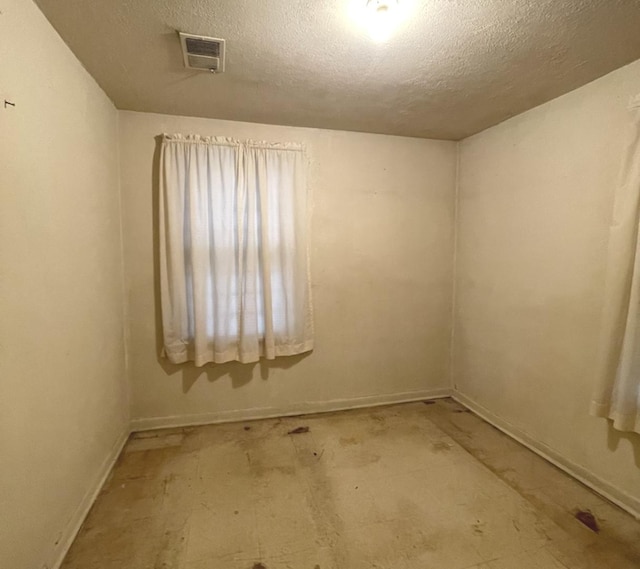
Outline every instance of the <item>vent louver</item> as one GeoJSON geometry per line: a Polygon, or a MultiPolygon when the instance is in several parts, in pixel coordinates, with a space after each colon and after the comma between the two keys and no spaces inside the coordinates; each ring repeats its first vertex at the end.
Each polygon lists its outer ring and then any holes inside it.
{"type": "Polygon", "coordinates": [[[204,36],[183,33],[179,32],[180,39],[183,53],[184,63],[187,68],[220,73],[224,71],[225,55],[225,40],[204,36]]]}

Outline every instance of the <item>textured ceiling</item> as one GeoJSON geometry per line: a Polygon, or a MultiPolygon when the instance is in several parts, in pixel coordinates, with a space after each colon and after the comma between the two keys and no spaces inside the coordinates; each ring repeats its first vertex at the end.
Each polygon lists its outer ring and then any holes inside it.
{"type": "Polygon", "coordinates": [[[65,40],[119,109],[435,138],[460,139],[575,88],[640,57],[640,0],[402,0],[411,14],[386,43],[375,43],[348,15],[353,0],[35,0],[65,40]],[[226,73],[219,75],[184,69],[177,30],[227,39],[226,73]]]}

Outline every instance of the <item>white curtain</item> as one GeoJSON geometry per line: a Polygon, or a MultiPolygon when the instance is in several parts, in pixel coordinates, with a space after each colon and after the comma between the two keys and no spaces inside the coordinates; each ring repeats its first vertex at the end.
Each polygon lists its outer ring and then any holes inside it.
{"type": "Polygon", "coordinates": [[[591,406],[592,415],[610,418],[617,430],[640,432],[640,240],[640,97],[636,97],[630,107],[632,123],[626,144],[617,188],[612,222],[610,226],[606,282],[601,341],[597,373],[597,384],[591,406]]]}
{"type": "Polygon", "coordinates": [[[302,146],[295,144],[273,144],[196,136],[164,135],[161,148],[159,222],[162,316],[165,354],[173,364],[194,361],[196,366],[230,361],[255,362],[261,357],[272,358],[303,353],[313,348],[312,310],[308,271],[306,158],[302,146]]]}

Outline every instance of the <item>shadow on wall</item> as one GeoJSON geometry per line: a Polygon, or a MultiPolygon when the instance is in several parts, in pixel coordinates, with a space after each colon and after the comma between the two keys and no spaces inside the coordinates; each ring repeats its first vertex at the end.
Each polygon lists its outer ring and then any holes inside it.
{"type": "Polygon", "coordinates": [[[607,447],[613,452],[617,451],[622,440],[626,440],[631,446],[633,450],[635,465],[640,469],[640,434],[633,432],[624,432],[614,429],[613,422],[609,420],[607,425],[608,429],[607,436],[607,447]]]}
{"type": "Polygon", "coordinates": [[[294,356],[272,360],[261,359],[259,362],[244,364],[237,362],[230,362],[222,364],[212,364],[197,368],[193,363],[173,364],[166,358],[162,356],[163,345],[160,288],[159,211],[159,184],[160,150],[163,136],[159,135],[155,137],[156,143],[152,167],[152,202],[153,224],[154,306],[156,339],[156,356],[158,362],[167,375],[181,374],[183,386],[182,392],[186,394],[200,377],[204,376],[211,382],[226,376],[230,377],[234,389],[243,387],[254,377],[257,367],[262,380],[268,380],[271,369],[287,369],[295,365],[310,355],[310,352],[294,356]]]}

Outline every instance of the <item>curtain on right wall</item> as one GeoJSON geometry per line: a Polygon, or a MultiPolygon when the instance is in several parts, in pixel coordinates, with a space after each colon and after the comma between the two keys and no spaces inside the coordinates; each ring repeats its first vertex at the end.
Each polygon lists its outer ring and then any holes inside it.
{"type": "Polygon", "coordinates": [[[605,296],[602,325],[602,332],[597,370],[597,384],[590,409],[593,415],[612,419],[614,428],[623,431],[634,431],[640,433],[640,206],[640,95],[630,105],[631,128],[625,146],[621,169],[616,190],[614,209],[609,234],[605,296]]]}

